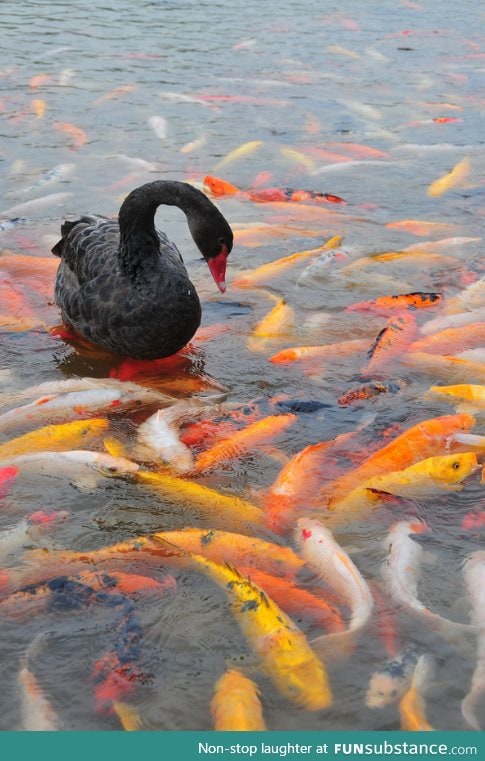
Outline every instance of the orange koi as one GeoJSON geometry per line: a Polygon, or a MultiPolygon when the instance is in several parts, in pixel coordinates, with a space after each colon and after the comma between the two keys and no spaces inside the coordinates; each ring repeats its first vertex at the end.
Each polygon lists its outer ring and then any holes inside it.
{"type": "Polygon", "coordinates": [[[458,117],[436,117],[432,119],[433,122],[442,124],[445,123],[454,123],[461,122],[464,120],[458,117]]]}
{"type": "Polygon", "coordinates": [[[136,85],[132,84],[126,84],[117,87],[101,96],[95,100],[92,104],[93,107],[99,106],[101,104],[109,100],[115,99],[121,96],[132,92],[136,89],[136,85]]]}
{"type": "Polygon", "coordinates": [[[458,327],[452,327],[413,342],[409,347],[409,352],[422,352],[452,355],[461,351],[482,346],[484,344],[485,330],[485,322],[478,322],[458,327]]]}
{"type": "Polygon", "coordinates": [[[82,147],[86,143],[88,138],[86,132],[81,128],[73,124],[64,122],[54,122],[54,127],[59,130],[67,134],[72,140],[71,149],[76,150],[82,147]]]}
{"type": "Polygon", "coordinates": [[[347,307],[345,311],[351,312],[356,311],[374,311],[384,313],[398,309],[404,309],[409,307],[417,309],[427,309],[438,305],[443,297],[440,293],[426,292],[415,292],[411,293],[379,297],[372,301],[364,301],[355,303],[347,307]]]}
{"type": "Polygon", "coordinates": [[[269,416],[245,427],[228,439],[224,439],[200,454],[196,459],[196,472],[211,470],[218,466],[221,462],[238,457],[253,449],[271,441],[297,420],[297,415],[291,414],[286,414],[269,416]]]}
{"type": "Polygon", "coordinates": [[[269,279],[271,279],[280,275],[306,259],[315,256],[325,251],[336,248],[341,244],[342,240],[341,236],[333,236],[323,245],[313,249],[301,251],[263,265],[235,279],[231,285],[235,287],[245,288],[265,283],[269,279]]]}
{"type": "Polygon", "coordinates": [[[385,228],[400,230],[419,236],[440,235],[454,235],[460,229],[457,224],[433,222],[422,220],[401,220],[394,222],[385,224],[385,228]]]}
{"type": "Polygon", "coordinates": [[[241,572],[265,592],[289,615],[307,619],[316,625],[330,632],[339,632],[344,631],[345,625],[339,611],[324,599],[302,588],[298,587],[289,579],[273,576],[255,568],[240,568],[241,572]]]}
{"type": "Polygon", "coordinates": [[[208,189],[213,196],[218,198],[219,197],[230,196],[242,194],[242,191],[238,188],[225,180],[209,175],[205,176],[203,183],[204,185],[204,190],[208,189]]]}
{"type": "Polygon", "coordinates": [[[46,112],[47,108],[47,104],[45,100],[41,99],[34,99],[31,103],[32,109],[37,119],[43,118],[46,112]]]}
{"type": "Polygon", "coordinates": [[[351,154],[353,157],[361,159],[368,158],[375,159],[384,158],[388,158],[391,156],[388,152],[369,146],[351,142],[331,142],[326,145],[340,149],[338,150],[343,150],[351,154]]]}
{"type": "Polygon", "coordinates": [[[36,89],[45,85],[49,83],[52,78],[52,74],[42,73],[41,74],[35,75],[30,79],[29,86],[32,89],[36,89]]]}
{"type": "Polygon", "coordinates": [[[345,495],[370,478],[401,470],[424,459],[446,453],[450,438],[454,433],[469,430],[475,422],[475,418],[466,413],[447,415],[423,421],[411,427],[374,453],[356,468],[343,475],[329,485],[324,486],[320,495],[330,494],[336,498],[345,495]]]}
{"type": "Polygon", "coordinates": [[[384,368],[389,362],[393,358],[402,353],[405,348],[411,343],[417,332],[417,325],[415,319],[412,315],[404,312],[391,317],[388,321],[386,326],[381,330],[376,339],[368,354],[368,362],[361,370],[362,375],[370,375],[384,368]]]}

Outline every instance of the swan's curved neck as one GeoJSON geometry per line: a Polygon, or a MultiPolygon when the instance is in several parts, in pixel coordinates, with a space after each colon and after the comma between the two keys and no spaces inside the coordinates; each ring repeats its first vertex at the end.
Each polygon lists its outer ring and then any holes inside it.
{"type": "Polygon", "coordinates": [[[160,242],[155,229],[155,214],[158,206],[163,205],[177,206],[185,213],[188,220],[203,212],[203,207],[208,201],[205,195],[186,183],[174,181],[157,181],[143,185],[129,194],[121,206],[118,217],[120,232],[119,261],[122,267],[128,274],[134,274],[140,266],[149,268],[153,263],[154,258],[159,259],[160,253],[160,242]]]}

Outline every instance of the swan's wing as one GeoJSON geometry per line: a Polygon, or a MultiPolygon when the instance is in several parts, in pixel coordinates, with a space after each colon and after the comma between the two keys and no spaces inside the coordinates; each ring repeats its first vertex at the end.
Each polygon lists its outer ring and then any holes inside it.
{"type": "Polygon", "coordinates": [[[78,286],[96,277],[103,272],[109,261],[113,262],[113,255],[117,252],[119,244],[119,228],[117,220],[109,220],[103,217],[92,215],[86,215],[75,221],[65,221],[61,227],[62,239],[52,248],[52,253],[62,258],[61,268],[65,273],[68,269],[77,282],[78,286]]]}

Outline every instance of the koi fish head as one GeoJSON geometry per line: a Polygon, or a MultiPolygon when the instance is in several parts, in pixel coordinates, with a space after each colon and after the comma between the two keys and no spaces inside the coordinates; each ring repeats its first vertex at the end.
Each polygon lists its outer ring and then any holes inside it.
{"type": "Polygon", "coordinates": [[[467,452],[461,454],[432,458],[433,462],[430,474],[435,481],[451,486],[459,484],[479,467],[476,454],[472,452],[467,452]]]}
{"type": "Polygon", "coordinates": [[[366,705],[370,708],[381,708],[394,703],[398,702],[406,690],[409,681],[404,678],[404,675],[394,676],[388,673],[377,672],[371,676],[365,700],[366,705]]]}

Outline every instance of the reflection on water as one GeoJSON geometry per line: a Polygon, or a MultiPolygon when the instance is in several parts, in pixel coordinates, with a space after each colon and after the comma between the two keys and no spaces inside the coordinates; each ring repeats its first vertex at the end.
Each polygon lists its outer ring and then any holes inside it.
{"type": "MultiPolygon", "coordinates": [[[[482,357],[467,366],[397,357],[372,381],[400,381],[400,393],[383,393],[345,408],[336,402],[344,392],[361,384],[365,353],[357,350],[309,363],[273,364],[267,359],[286,347],[332,344],[361,337],[371,345],[389,317],[375,312],[346,312],[347,305],[392,294],[429,290],[451,300],[483,276],[484,165],[478,83],[482,58],[479,4],[365,3],[306,3],[304,15],[296,2],[271,3],[117,2],[111,8],[84,2],[46,4],[4,2],[0,8],[4,44],[0,56],[0,157],[3,183],[0,235],[1,391],[14,392],[43,381],[85,376],[130,379],[130,367],[51,328],[60,322],[51,292],[56,262],[48,253],[58,239],[61,219],[89,212],[115,216],[127,191],[155,178],[188,180],[201,186],[207,174],[223,178],[244,192],[215,199],[235,230],[235,245],[229,261],[227,294],[221,298],[196,251],[182,215],[171,208],[159,208],[156,221],[178,245],[203,302],[203,330],[178,359],[141,374],[135,380],[181,399],[206,396],[248,406],[244,420],[293,410],[297,420],[268,448],[258,448],[196,480],[211,488],[255,502],[275,480],[286,459],[309,445],[361,428],[357,449],[336,466],[351,468],[356,457],[424,419],[453,412],[447,401],[424,394],[432,384],[483,383],[482,357]],[[343,237],[340,259],[309,258],[248,288],[231,287],[231,279],[281,257],[319,247],[335,234],[343,237]],[[348,203],[257,202],[246,193],[270,187],[333,194],[348,203]],[[248,345],[248,335],[281,297],[292,311],[286,325],[248,345]],[[426,193],[430,185],[466,159],[470,163],[465,177],[437,196],[426,193]],[[404,257],[375,257],[413,247],[404,257]],[[38,267],[27,257],[51,257],[38,267]]],[[[131,559],[118,568],[163,580],[166,571],[176,577],[176,589],[160,597],[137,593],[134,608],[144,636],[126,699],[136,707],[146,729],[211,729],[209,704],[217,677],[234,662],[254,675],[254,659],[231,614],[225,594],[201,573],[131,559]]],[[[95,704],[95,664],[121,642],[131,619],[125,609],[73,601],[67,593],[33,616],[4,616],[0,636],[6,699],[1,699],[1,729],[17,728],[20,721],[19,661],[38,632],[53,632],[31,662],[35,673],[67,729],[118,729],[119,721],[110,709],[95,704]]],[[[101,476],[94,486],[63,477],[23,473],[2,496],[1,527],[6,531],[37,510],[65,510],[69,518],[19,544],[88,551],[157,530],[211,526],[212,516],[132,482],[101,476]]],[[[419,596],[427,607],[451,619],[467,621],[470,613],[461,572],[462,559],[481,547],[480,528],[468,532],[460,526],[464,515],[483,512],[483,491],[475,477],[460,491],[449,491],[417,504],[386,504],[371,520],[340,527],[336,535],[379,597],[386,594],[380,581],[381,543],[396,516],[419,514],[434,533],[419,578],[419,596]]],[[[399,729],[397,705],[372,710],[364,704],[369,678],[385,661],[386,612],[378,609],[350,659],[329,665],[335,703],[329,710],[312,714],[282,699],[266,676],[256,673],[269,729],[399,729]]],[[[398,647],[412,644],[435,657],[435,673],[427,686],[426,717],[435,728],[468,729],[460,708],[475,666],[473,642],[454,648],[412,615],[396,612],[390,621],[398,647]]],[[[138,426],[157,406],[112,413],[110,433],[131,449],[138,426]]],[[[418,327],[444,313],[441,306],[414,312],[418,327]]],[[[293,617],[311,639],[322,632],[303,614],[293,617]]],[[[479,289],[453,311],[484,308],[479,289]]],[[[22,551],[18,548],[3,559],[8,569],[21,569],[22,551]]],[[[257,535],[293,547],[292,535],[276,536],[262,528],[257,535]]],[[[302,577],[301,584],[313,590],[317,580],[302,577]]]]}

